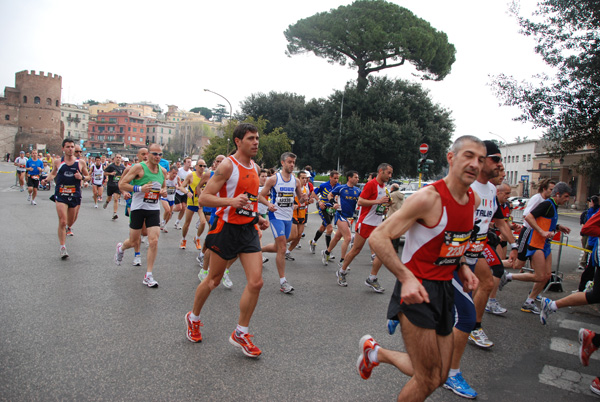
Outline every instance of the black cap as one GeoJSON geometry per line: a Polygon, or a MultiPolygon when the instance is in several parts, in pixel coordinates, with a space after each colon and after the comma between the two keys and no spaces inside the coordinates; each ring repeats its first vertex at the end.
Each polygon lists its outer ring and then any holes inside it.
{"type": "Polygon", "coordinates": [[[483,141],[486,147],[487,155],[488,156],[499,154],[501,154],[501,152],[496,143],[492,141],[488,140],[484,140],[486,141],[483,141]]]}

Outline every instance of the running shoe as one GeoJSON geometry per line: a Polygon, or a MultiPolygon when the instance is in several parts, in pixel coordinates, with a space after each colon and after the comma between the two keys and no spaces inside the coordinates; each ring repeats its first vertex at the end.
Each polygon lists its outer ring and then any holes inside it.
{"type": "Polygon", "coordinates": [[[204,254],[200,253],[199,254],[196,258],[196,260],[198,264],[201,268],[203,268],[204,258],[204,254]]]}
{"type": "Polygon", "coordinates": [[[31,200],[32,195],[30,193],[27,198],[27,202],[30,202],[31,200]]]}
{"type": "Polygon", "coordinates": [[[66,229],[66,236],[72,236],[70,237],[74,236],[74,234],[71,228],[67,226],[66,229]]]}
{"type": "Polygon", "coordinates": [[[291,261],[295,261],[295,258],[290,254],[292,253],[289,252],[285,253],[285,260],[291,261]]]}
{"type": "Polygon", "coordinates": [[[154,280],[153,276],[152,275],[148,275],[147,277],[146,275],[142,283],[147,286],[151,288],[158,287],[158,282],[154,280]]]}
{"type": "Polygon", "coordinates": [[[35,200],[31,200],[30,204],[31,202],[31,205],[35,205],[33,206],[37,205],[37,204],[35,200]]]}
{"type": "Polygon", "coordinates": [[[163,233],[168,233],[168,230],[166,226],[163,228],[163,233]]]}
{"type": "Polygon", "coordinates": [[[448,378],[443,387],[452,391],[456,394],[462,397],[469,399],[473,399],[477,397],[477,393],[473,390],[463,378],[461,373],[459,373],[454,376],[448,378]]]}
{"type": "Polygon", "coordinates": [[[588,281],[585,286],[584,292],[588,292],[592,290],[594,285],[594,281],[588,281]]]}
{"type": "Polygon", "coordinates": [[[489,341],[489,339],[485,333],[482,328],[481,328],[471,331],[468,339],[475,343],[478,346],[482,348],[489,348],[495,345],[494,344],[490,339],[489,341]]]}
{"type": "Polygon", "coordinates": [[[104,197],[100,196],[98,197],[98,201],[102,202],[103,198],[104,197]]]}
{"type": "Polygon", "coordinates": [[[366,380],[369,379],[372,373],[373,368],[379,365],[379,363],[369,360],[369,352],[375,349],[379,344],[374,340],[372,336],[367,334],[362,337],[359,342],[359,348],[360,354],[356,365],[358,373],[362,379],[366,380]]]}
{"type": "Polygon", "coordinates": [[[311,253],[314,254],[315,254],[316,246],[316,242],[315,242],[312,240],[310,240],[309,243],[309,248],[311,253]]]}
{"type": "Polygon", "coordinates": [[[108,205],[109,202],[107,201],[109,200],[105,201],[103,205],[103,209],[106,209],[108,205]]]}
{"type": "Polygon", "coordinates": [[[199,272],[198,277],[200,281],[203,281],[208,275],[209,271],[207,270],[201,269],[199,272]]]}
{"type": "Polygon", "coordinates": [[[113,213],[112,220],[114,220],[118,219],[118,215],[117,213],[113,213]]]}
{"type": "Polygon", "coordinates": [[[174,229],[178,230],[179,229],[181,228],[179,227],[178,226],[178,222],[176,221],[174,225],[174,229]]]}
{"type": "Polygon", "coordinates": [[[160,230],[163,231],[164,231],[165,226],[165,222],[163,219],[160,223],[160,230]]]}
{"type": "Polygon", "coordinates": [[[185,315],[185,319],[187,327],[186,337],[189,341],[197,343],[202,341],[202,336],[200,331],[200,327],[203,326],[202,322],[199,320],[195,321],[191,321],[190,316],[193,313],[190,311],[185,315]]]}
{"type": "Polygon", "coordinates": [[[66,259],[69,257],[67,250],[65,246],[61,246],[63,247],[60,247],[60,255],[61,259],[65,260],[66,259]]]}
{"type": "Polygon", "coordinates": [[[535,302],[529,302],[531,303],[525,302],[521,307],[521,311],[536,314],[540,314],[540,310],[535,304],[535,302]]]}
{"type": "Polygon", "coordinates": [[[140,266],[142,265],[141,256],[137,255],[139,256],[134,256],[133,263],[132,265],[135,266],[140,266]]]}
{"type": "Polygon", "coordinates": [[[202,248],[201,243],[199,238],[195,238],[195,245],[197,250],[201,250],[202,248]]]}
{"type": "Polygon", "coordinates": [[[286,294],[287,294],[291,293],[294,289],[286,280],[280,287],[280,291],[286,294]]]}
{"type": "Polygon", "coordinates": [[[244,334],[236,330],[235,329],[229,339],[229,342],[236,347],[241,348],[244,354],[249,357],[255,358],[261,355],[261,350],[253,344],[252,340],[250,338],[254,336],[249,334],[244,334]]]}
{"type": "Polygon", "coordinates": [[[396,329],[399,324],[399,321],[397,320],[388,319],[387,324],[388,333],[391,335],[392,335],[395,333],[396,329]]]}
{"type": "Polygon", "coordinates": [[[96,202],[94,205],[95,210],[96,209],[98,208],[98,204],[96,202]]]}
{"type": "Polygon", "coordinates": [[[322,250],[321,254],[322,256],[321,260],[324,266],[327,266],[329,261],[330,256],[326,254],[326,250],[322,250]]]}
{"type": "Polygon", "coordinates": [[[302,248],[300,241],[295,248],[295,249],[299,249],[298,250],[302,248]]]}
{"type": "Polygon", "coordinates": [[[270,260],[266,257],[264,255],[262,258],[262,263],[264,264],[270,260]]]}
{"type": "Polygon", "coordinates": [[[222,282],[224,287],[228,289],[231,289],[233,285],[233,284],[229,277],[229,271],[230,270],[226,269],[224,274],[222,278],[222,282]]]}
{"type": "Polygon", "coordinates": [[[180,249],[185,249],[186,247],[186,243],[187,243],[185,239],[182,239],[179,246],[180,249]]]}
{"type": "Polygon", "coordinates": [[[598,348],[592,343],[593,338],[595,337],[596,333],[592,331],[587,329],[581,328],[579,331],[579,343],[580,341],[579,355],[580,361],[583,366],[588,366],[590,357],[598,348]]]}
{"type": "Polygon", "coordinates": [[[366,285],[372,288],[375,292],[380,293],[382,293],[386,290],[379,284],[378,279],[379,278],[374,278],[376,279],[372,280],[368,278],[365,281],[365,285],[366,285]]]}
{"type": "Polygon", "coordinates": [[[346,287],[347,287],[347,283],[346,278],[347,273],[343,273],[341,269],[340,267],[340,269],[336,271],[337,281],[339,286],[346,287]]]}
{"type": "Polygon", "coordinates": [[[121,263],[123,259],[124,252],[121,250],[122,244],[123,243],[118,243],[116,247],[116,252],[114,256],[114,260],[116,264],[117,265],[121,265],[121,263]]]}
{"type": "Polygon", "coordinates": [[[552,302],[552,300],[548,298],[543,298],[541,303],[540,320],[543,326],[547,324],[547,317],[551,314],[555,312],[555,311],[551,309],[550,305],[552,302]]]}
{"type": "Polygon", "coordinates": [[[590,390],[597,395],[600,395],[600,378],[596,377],[592,382],[590,385],[590,390]]]}
{"type": "Polygon", "coordinates": [[[21,187],[20,190],[20,192],[24,192],[24,187],[21,187]]]}
{"type": "Polygon", "coordinates": [[[502,307],[497,300],[495,301],[488,300],[487,304],[486,305],[485,311],[492,314],[499,315],[505,314],[507,311],[507,309],[502,307]]]}
{"type": "Polygon", "coordinates": [[[332,253],[330,253],[329,258],[329,260],[333,260],[335,259],[335,255],[332,253]]]}
{"type": "Polygon", "coordinates": [[[512,281],[507,278],[507,276],[506,271],[504,271],[499,283],[498,290],[502,291],[504,286],[509,282],[512,281]]]}

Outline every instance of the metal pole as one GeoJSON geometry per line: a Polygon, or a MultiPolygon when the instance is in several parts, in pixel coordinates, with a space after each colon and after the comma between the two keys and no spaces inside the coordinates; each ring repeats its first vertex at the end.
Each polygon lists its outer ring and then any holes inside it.
{"type": "Polygon", "coordinates": [[[343,92],[342,101],[341,100],[340,119],[340,124],[338,140],[338,151],[337,168],[338,173],[340,170],[340,149],[342,130],[343,108],[345,92],[343,92]]]}
{"type": "Polygon", "coordinates": [[[217,95],[226,100],[229,105],[230,109],[230,115],[229,119],[231,122],[232,118],[232,108],[231,104],[228,99],[221,95],[220,94],[208,89],[204,89],[204,91],[213,93],[213,94],[217,95]]]}

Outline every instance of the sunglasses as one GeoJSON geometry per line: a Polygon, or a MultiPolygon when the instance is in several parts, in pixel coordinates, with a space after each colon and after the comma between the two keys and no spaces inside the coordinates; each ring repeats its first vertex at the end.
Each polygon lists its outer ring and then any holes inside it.
{"type": "Polygon", "coordinates": [[[75,150],[74,153],[82,153],[82,151],[75,150]]]}
{"type": "Polygon", "coordinates": [[[205,165],[201,164],[196,165],[202,167],[207,167],[207,165],[203,164],[205,165]]]}
{"type": "Polygon", "coordinates": [[[158,156],[162,157],[163,155],[163,153],[155,152],[150,152],[150,154],[152,154],[154,156],[158,156]]]}
{"type": "Polygon", "coordinates": [[[498,163],[502,161],[502,157],[501,156],[493,155],[492,156],[488,156],[488,158],[492,159],[493,162],[498,163]]]}

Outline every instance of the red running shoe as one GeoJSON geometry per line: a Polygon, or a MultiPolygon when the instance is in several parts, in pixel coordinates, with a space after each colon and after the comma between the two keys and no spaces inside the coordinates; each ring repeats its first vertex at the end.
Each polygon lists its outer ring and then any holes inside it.
{"type": "Polygon", "coordinates": [[[377,362],[370,361],[369,356],[369,352],[379,345],[370,335],[364,335],[359,342],[359,348],[361,353],[357,361],[357,369],[359,374],[363,379],[367,380],[371,375],[373,368],[380,364],[377,362]]]}
{"type": "Polygon", "coordinates": [[[190,316],[192,313],[191,311],[186,314],[185,319],[187,326],[187,338],[192,342],[202,342],[202,336],[199,328],[203,325],[200,320],[196,321],[191,321],[190,316]]]}
{"type": "Polygon", "coordinates": [[[599,349],[592,343],[592,339],[596,336],[595,332],[587,329],[581,328],[579,331],[579,341],[581,345],[579,351],[580,362],[584,366],[588,366],[590,357],[592,353],[599,349]]]}
{"type": "Polygon", "coordinates": [[[253,344],[250,338],[254,335],[240,333],[236,330],[234,330],[229,340],[230,343],[235,346],[241,348],[244,354],[249,357],[255,358],[261,355],[261,350],[253,344]]]}

